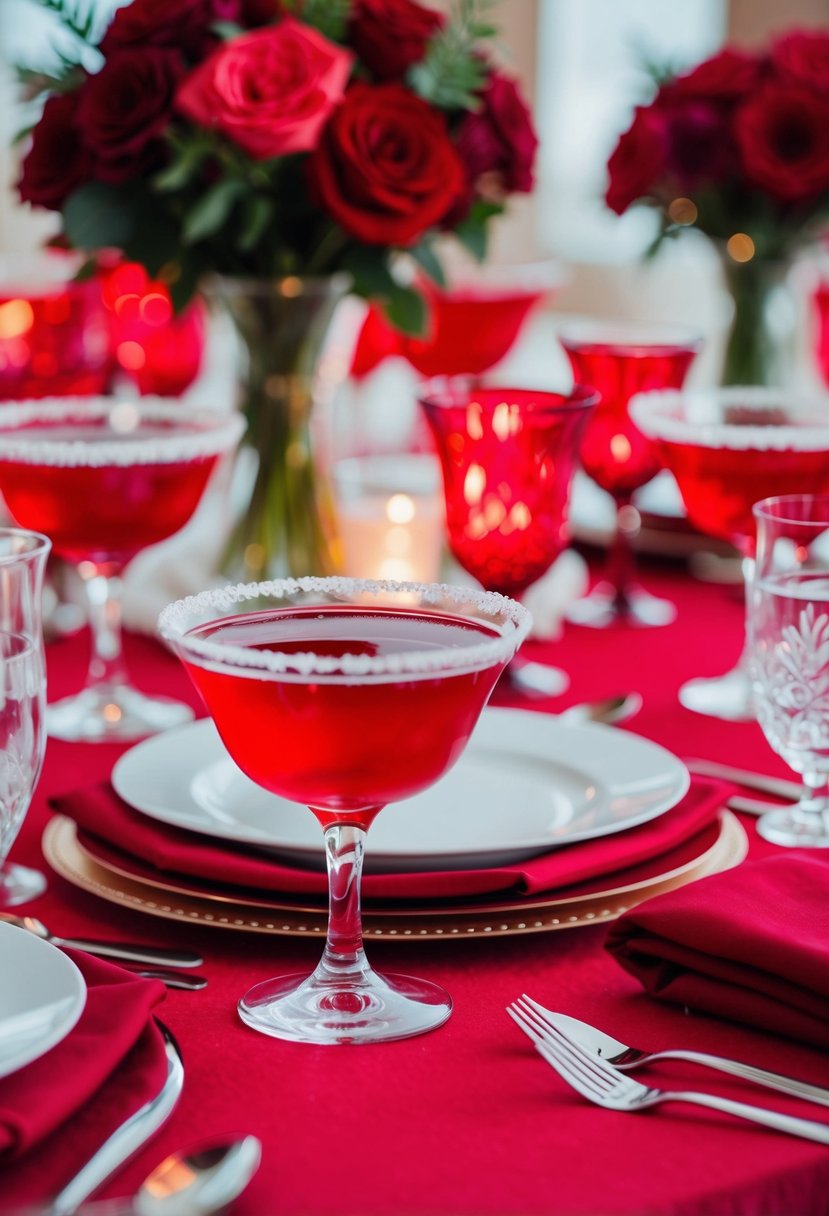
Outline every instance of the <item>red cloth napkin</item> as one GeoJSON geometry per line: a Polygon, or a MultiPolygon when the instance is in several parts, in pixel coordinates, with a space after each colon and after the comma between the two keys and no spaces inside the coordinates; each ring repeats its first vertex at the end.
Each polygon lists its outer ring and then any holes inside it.
{"type": "MultiPolygon", "coordinates": [[[[87,985],[87,1000],[78,1022],[67,1036],[41,1057],[0,1080],[0,1163],[4,1168],[9,1161],[25,1153],[78,1112],[118,1069],[121,1086],[118,1121],[130,1113],[129,1097],[134,1094],[133,1111],[160,1088],[167,1070],[162,1034],[151,1017],[151,1011],[166,995],[162,983],[137,977],[124,970],[80,952],[66,950],[82,973],[87,985]]],[[[0,1184],[0,1194],[5,1194],[5,1184],[0,1184]]],[[[105,1135],[115,1126],[114,1120],[105,1135]]]]}
{"type": "MultiPolygon", "coordinates": [[[[517,864],[477,869],[365,875],[362,889],[367,900],[429,899],[463,897],[508,891],[529,896],[565,888],[621,871],[666,854],[710,830],[731,787],[712,780],[695,780],[681,804],[648,823],[605,837],[564,846],[517,864]]],[[[74,819],[86,840],[106,859],[101,847],[119,850],[122,858],[132,858],[146,874],[148,866],[165,875],[175,874],[274,893],[326,896],[327,881],[324,873],[300,868],[280,858],[235,847],[226,842],[160,823],[137,811],[121,800],[107,783],[51,799],[51,808],[74,819]]]]}
{"type": "Polygon", "coordinates": [[[829,857],[799,850],[789,854],[762,859],[657,896],[633,908],[609,928],[606,947],[652,996],[829,1048],[829,857]]]}

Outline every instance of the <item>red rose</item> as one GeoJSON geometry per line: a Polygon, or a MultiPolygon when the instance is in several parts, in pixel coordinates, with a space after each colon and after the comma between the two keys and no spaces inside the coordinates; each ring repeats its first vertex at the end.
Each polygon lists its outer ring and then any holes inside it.
{"type": "Polygon", "coordinates": [[[461,124],[456,141],[457,150],[473,184],[485,177],[489,179],[487,193],[494,192],[502,196],[510,192],[530,192],[534,186],[533,163],[538,142],[527,107],[512,80],[493,71],[481,98],[481,108],[466,115],[461,124]]]}
{"type": "Polygon", "coordinates": [[[679,189],[690,192],[702,183],[723,181],[733,174],[736,155],[728,110],[722,105],[699,98],[675,96],[670,108],[663,109],[666,121],[666,169],[674,178],[679,189]]]}
{"type": "Polygon", "coordinates": [[[348,28],[348,38],[362,63],[380,80],[401,80],[409,67],[424,57],[427,41],[445,25],[445,17],[437,11],[425,8],[411,0],[354,0],[348,28]]]}
{"type": "Polygon", "coordinates": [[[658,109],[651,107],[637,107],[631,127],[621,137],[608,163],[609,182],[606,194],[607,205],[615,212],[620,215],[637,200],[647,195],[665,169],[667,148],[665,119],[658,109]]]}
{"type": "Polygon", "coordinates": [[[817,30],[796,30],[783,35],[773,43],[770,51],[772,64],[779,74],[794,83],[799,83],[824,94],[829,94],[829,33],[817,30]]]}
{"type": "Polygon", "coordinates": [[[226,42],[186,78],[178,91],[177,106],[184,115],[205,127],[215,127],[257,160],[312,150],[318,141],[320,130],[345,89],[353,59],[351,53],[326,39],[317,31],[289,17],[277,25],[263,28],[226,42]]]}
{"type": "Polygon", "coordinates": [[[41,118],[33,130],[31,146],[23,162],[18,188],[21,199],[38,206],[59,210],[70,193],[91,175],[91,158],[83,144],[80,132],[75,120],[79,93],[57,94],[47,100],[41,118]]]}
{"type": "Polygon", "coordinates": [[[308,168],[312,190],[318,201],[347,233],[366,244],[410,246],[428,229],[439,222],[465,190],[465,173],[449,138],[444,116],[398,83],[374,85],[355,83],[325,128],[320,144],[310,159],[308,168]]]}
{"type": "Polygon", "coordinates": [[[177,82],[183,70],[180,55],[172,49],[151,46],[143,49],[124,48],[112,53],[98,74],[90,77],[80,91],[77,118],[85,143],[96,159],[95,177],[114,183],[122,182],[142,171],[163,155],[163,145],[159,137],[169,121],[177,82]]]}
{"type": "Polygon", "coordinates": [[[682,94],[710,98],[733,98],[751,91],[759,84],[763,68],[762,62],[757,56],[731,49],[725,49],[669,83],[663,91],[675,91],[682,94]]]}
{"type": "Polygon", "coordinates": [[[214,15],[210,0],[133,0],[116,11],[101,43],[102,51],[106,58],[116,49],[124,47],[139,47],[151,45],[173,47],[185,53],[203,54],[208,46],[216,40],[209,27],[214,15]]]}
{"type": "Polygon", "coordinates": [[[811,198],[829,189],[829,98],[818,97],[804,89],[770,82],[739,107],[735,117],[735,133],[746,177],[750,183],[783,202],[797,202],[811,198]]]}

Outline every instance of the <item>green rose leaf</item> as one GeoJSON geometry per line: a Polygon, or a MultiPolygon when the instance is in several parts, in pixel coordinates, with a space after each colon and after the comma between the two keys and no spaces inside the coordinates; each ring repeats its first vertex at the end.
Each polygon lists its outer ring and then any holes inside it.
{"type": "Polygon", "coordinates": [[[64,229],[70,242],[74,247],[83,249],[114,248],[123,248],[128,245],[137,226],[140,208],[138,195],[128,190],[97,182],[90,182],[80,187],[71,194],[64,205],[63,212],[64,229]]]}

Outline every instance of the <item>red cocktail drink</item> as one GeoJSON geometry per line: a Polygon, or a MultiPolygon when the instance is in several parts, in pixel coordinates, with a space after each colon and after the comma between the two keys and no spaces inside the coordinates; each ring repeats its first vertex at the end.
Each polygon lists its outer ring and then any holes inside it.
{"type": "MultiPolygon", "coordinates": [[[[765,497],[801,492],[829,492],[829,415],[823,402],[778,389],[732,387],[721,390],[649,393],[631,402],[631,413],[638,426],[657,443],[663,460],[675,477],[690,521],[702,532],[732,543],[749,563],[754,558],[755,536],[754,503],[765,497]]],[[[733,671],[718,679],[689,681],[680,691],[680,700],[687,708],[731,720],[752,720],[754,716],[744,657],[733,671]]]]}
{"type": "Polygon", "coordinates": [[[384,803],[413,795],[438,780],[459,757],[499,675],[529,630],[530,615],[516,602],[483,592],[432,584],[382,583],[342,578],[274,581],[208,592],[168,606],[159,619],[160,630],[182,660],[201,693],[232,758],[256,782],[275,793],[307,804],[324,828],[330,890],[328,935],[322,961],[310,977],[287,976],[255,986],[238,1005],[243,1021],[268,1035],[307,1042],[367,1042],[406,1037],[439,1026],[452,1010],[450,997],[433,983],[404,976],[379,976],[370,969],[362,947],[359,888],[365,833],[384,803]]]}
{"type": "Polygon", "coordinates": [[[6,406],[0,413],[0,492],[17,523],[50,536],[55,554],[77,564],[88,593],[93,649],[87,686],[80,695],[48,708],[48,729],[55,736],[70,739],[131,739],[166,728],[191,715],[186,705],[144,697],[129,685],[122,659],[117,598],[123,566],[139,551],[176,533],[190,520],[220,455],[234,445],[242,430],[241,418],[146,398],[139,404],[105,398],[62,398],[6,406]]]}
{"type": "Polygon", "coordinates": [[[576,383],[591,385],[601,397],[589,421],[580,450],[581,463],[589,477],[614,498],[618,524],[605,578],[587,598],[574,605],[568,615],[574,622],[603,628],[621,617],[643,626],[666,625],[676,616],[673,606],[650,595],[635,583],[632,541],[639,529],[639,516],[632,504],[633,493],[650,481],[662,467],[655,444],[636,426],[627,409],[631,398],[635,393],[681,386],[701,343],[695,335],[655,327],[593,322],[563,327],[558,336],[570,361],[576,383]]]}

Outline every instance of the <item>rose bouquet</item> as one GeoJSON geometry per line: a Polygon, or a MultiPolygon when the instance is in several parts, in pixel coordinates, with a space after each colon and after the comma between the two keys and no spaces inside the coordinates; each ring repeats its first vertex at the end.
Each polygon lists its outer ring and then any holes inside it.
{"type": "MultiPolygon", "coordinates": [[[[187,299],[206,272],[267,278],[349,272],[356,292],[383,300],[393,321],[412,332],[423,328],[423,305],[417,293],[393,277],[389,260],[398,250],[407,250],[429,276],[441,278],[432,243],[439,233],[453,232],[480,257],[484,253],[486,226],[512,192],[532,190],[536,140],[529,114],[516,85],[480,49],[495,32],[481,17],[476,0],[459,0],[451,18],[411,0],[134,0],[116,12],[100,43],[97,71],[66,61],[60,74],[36,79],[46,93],[45,109],[33,130],[18,186],[22,200],[61,212],[67,242],[86,251],[114,246],[167,282],[177,302],[187,299]]],[[[43,0],[81,41],[89,42],[91,29],[74,15],[73,0],[43,0]]]]}
{"type": "Polygon", "coordinates": [[[755,53],[726,49],[686,73],[663,80],[650,104],[637,107],[631,126],[621,137],[609,161],[608,205],[619,215],[638,202],[656,208],[660,219],[658,241],[693,226],[717,243],[736,307],[722,380],[727,383],[763,383],[770,346],[762,327],[765,298],[793,254],[814,236],[829,216],[829,32],[794,30],[777,37],[765,51],[755,53]]]}
{"type": "Polygon", "coordinates": [[[529,113],[516,85],[483,49],[495,33],[480,11],[490,0],[457,0],[449,15],[410,0],[136,0],[117,10],[99,42],[91,33],[81,0],[40,0],[58,14],[84,53],[51,78],[33,80],[47,96],[22,166],[19,188],[22,199],[60,212],[65,241],[84,250],[116,247],[167,285],[179,307],[205,282],[230,312],[247,347],[244,393],[248,443],[258,458],[249,501],[231,542],[226,571],[236,577],[320,573],[337,568],[336,539],[311,452],[309,421],[315,369],[332,310],[345,289],[381,303],[392,323],[413,334],[424,331],[428,315],[417,279],[443,280],[435,240],[450,233],[482,258],[489,221],[503,210],[510,193],[531,190],[536,139],[529,113]],[[407,280],[394,273],[404,251],[418,271],[407,280]]]}

